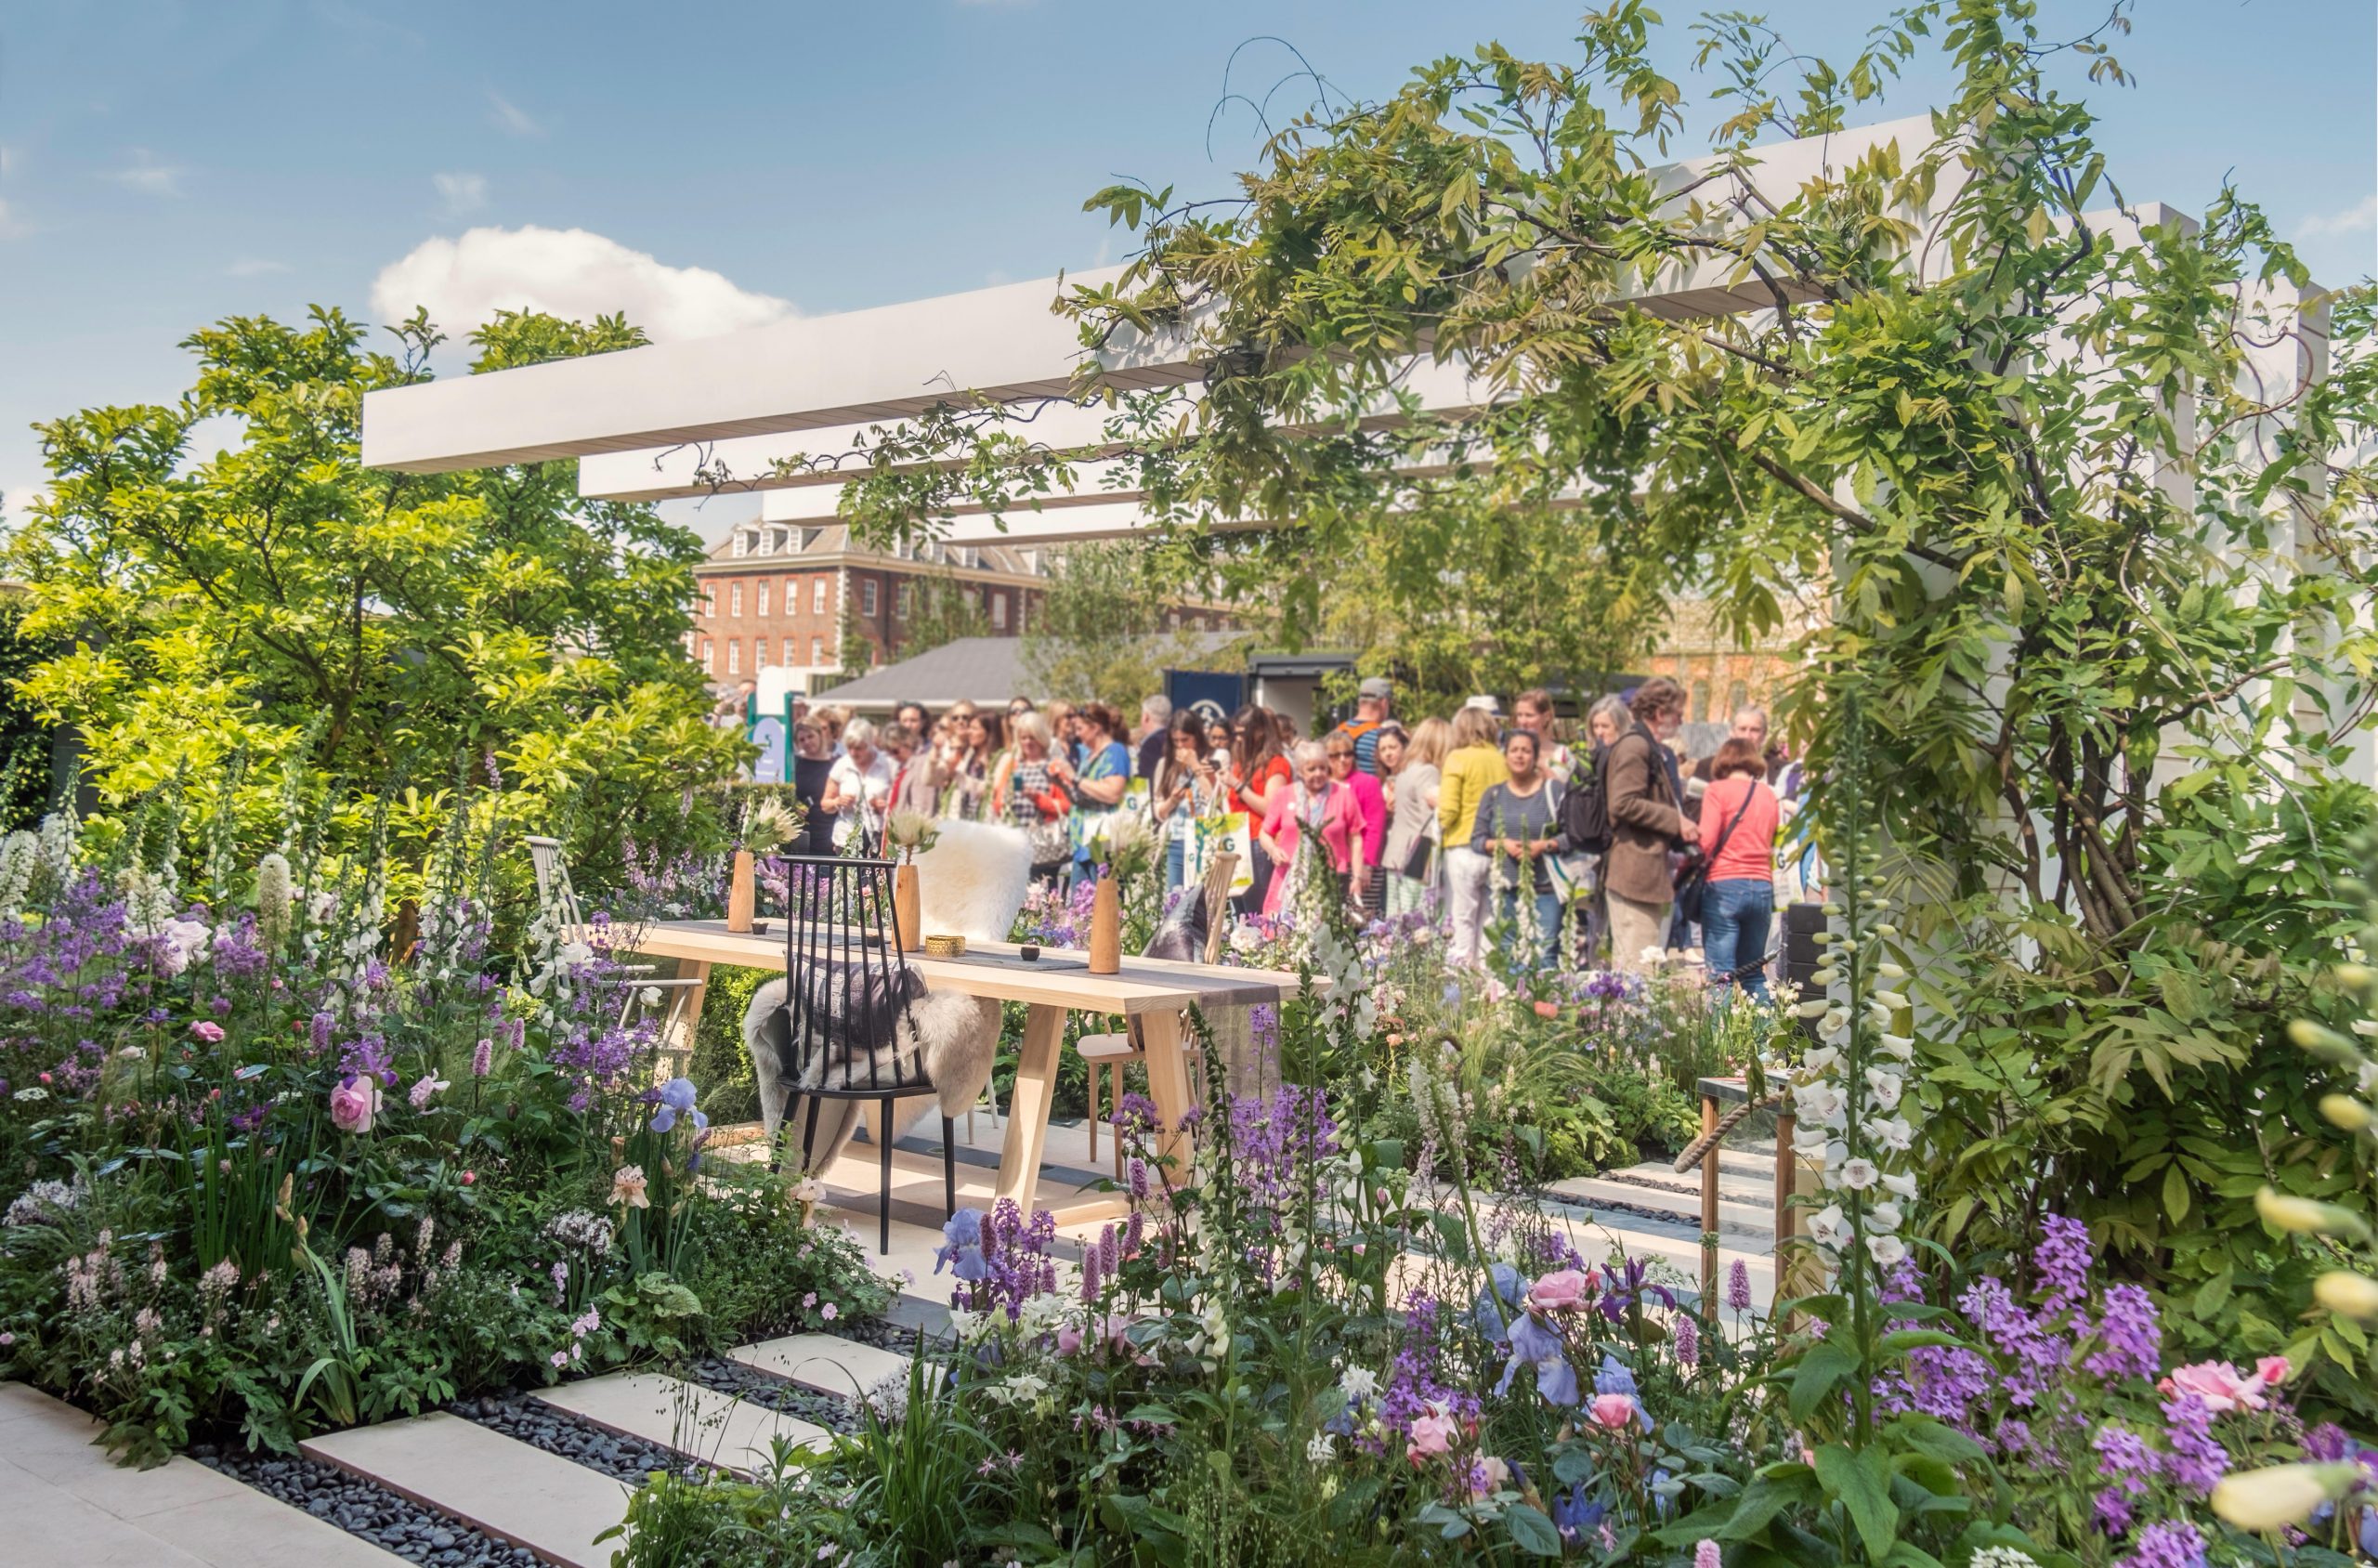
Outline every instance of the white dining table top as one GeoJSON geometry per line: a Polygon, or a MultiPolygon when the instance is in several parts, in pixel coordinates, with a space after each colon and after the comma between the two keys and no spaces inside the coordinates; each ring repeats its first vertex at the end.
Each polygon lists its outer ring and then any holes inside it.
{"type": "MultiPolygon", "coordinates": [[[[1125,957],[1114,974],[1093,974],[1086,968],[1087,955],[1078,950],[1041,947],[1039,961],[1023,962],[1018,943],[969,940],[966,956],[946,960],[913,951],[905,955],[907,965],[935,990],[1074,1010],[1126,1015],[1196,1006],[1207,1009],[1277,1003],[1298,992],[1301,979],[1294,973],[1136,957],[1125,957]]],[[[610,949],[692,961],[778,971],[785,969],[789,950],[782,921],[770,921],[767,932],[731,933],[723,920],[693,920],[616,925],[582,934],[610,949]]],[[[1326,978],[1314,977],[1315,989],[1326,988],[1326,978]]]]}

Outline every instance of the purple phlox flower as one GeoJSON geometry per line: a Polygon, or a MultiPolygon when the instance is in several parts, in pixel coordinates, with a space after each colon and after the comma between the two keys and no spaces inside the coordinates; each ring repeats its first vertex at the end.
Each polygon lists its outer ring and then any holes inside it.
{"type": "Polygon", "coordinates": [[[2032,1253],[2033,1269],[2042,1296],[2040,1311],[2048,1326],[2060,1326],[2057,1321],[2086,1300],[2092,1250],[2085,1224],[2062,1215],[2047,1214],[2042,1220],[2042,1238],[2032,1253]]]}
{"type": "Polygon", "coordinates": [[[2198,1395],[2182,1393],[2162,1405],[2165,1423],[2166,1455],[2162,1462],[2163,1471],[2175,1484],[2200,1496],[2206,1496],[2228,1470],[2229,1457],[2224,1445],[2211,1434],[2215,1412],[2198,1395]]]}
{"type": "Polygon", "coordinates": [[[2150,1294],[2139,1286],[2125,1283],[2110,1286],[2105,1292],[2101,1320],[2097,1333],[2101,1346],[2084,1360],[2085,1369],[2105,1378],[2134,1377],[2151,1380],[2161,1366],[2161,1339],[2159,1313],[2150,1294]]]}
{"type": "Polygon", "coordinates": [[[2133,1551],[2117,1561],[2116,1568],[2205,1568],[2204,1539],[2193,1525],[2179,1522],[2161,1522],[2145,1526],[2135,1539],[2133,1551]]]}

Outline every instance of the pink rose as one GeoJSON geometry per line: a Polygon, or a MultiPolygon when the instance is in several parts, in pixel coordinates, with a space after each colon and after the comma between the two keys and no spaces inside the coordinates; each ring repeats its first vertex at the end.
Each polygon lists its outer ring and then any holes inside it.
{"type": "Polygon", "coordinates": [[[1406,1457],[1417,1465],[1426,1457],[1445,1454],[1448,1450],[1457,1427],[1449,1415],[1435,1406],[1412,1421],[1406,1457]]]}
{"type": "Polygon", "coordinates": [[[2285,1382],[2292,1369],[2291,1364],[2285,1355],[2272,1355],[2261,1358],[2255,1365],[2256,1378],[2267,1387],[2276,1387],[2285,1382]]]}
{"type": "Polygon", "coordinates": [[[2191,1394],[2217,1414],[2239,1409],[2261,1409],[2267,1403],[2263,1397],[2264,1380],[2260,1377],[2247,1378],[2227,1363],[2209,1361],[2178,1368],[2157,1386],[2167,1394],[2191,1394]]]}
{"type": "Polygon", "coordinates": [[[1591,1274],[1574,1270],[1561,1270],[1546,1275],[1535,1282],[1527,1294],[1527,1304],[1539,1311],[1560,1311],[1572,1310],[1579,1306],[1595,1287],[1591,1274]]]}
{"type": "Polygon", "coordinates": [[[1636,1423],[1635,1402],[1624,1393],[1611,1392],[1598,1394],[1589,1402],[1588,1411],[1595,1423],[1614,1431],[1636,1423]]]}
{"type": "Polygon", "coordinates": [[[358,1134],[370,1132],[380,1104],[380,1091],[378,1082],[369,1075],[345,1078],[331,1092],[330,1108],[333,1124],[342,1131],[358,1134]]]}
{"type": "Polygon", "coordinates": [[[221,1026],[211,1021],[203,1020],[190,1024],[189,1034],[206,1043],[218,1043],[225,1039],[225,1031],[221,1026]]]}

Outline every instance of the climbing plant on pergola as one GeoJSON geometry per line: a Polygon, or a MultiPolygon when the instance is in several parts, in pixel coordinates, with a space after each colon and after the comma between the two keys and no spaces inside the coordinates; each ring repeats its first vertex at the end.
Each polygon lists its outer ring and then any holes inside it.
{"type": "MultiPolygon", "coordinates": [[[[2088,37],[2044,39],[2019,0],[1936,0],[1895,13],[1843,67],[1795,56],[1758,21],[1728,16],[1698,23],[1700,63],[1726,116],[1705,160],[1674,173],[1683,88],[1650,64],[1653,15],[1630,2],[1588,17],[1573,63],[1531,63],[1493,46],[1427,67],[1389,100],[1315,111],[1281,130],[1225,202],[1120,186],[1093,197],[1142,246],[1124,277],[1062,300],[1093,345],[1126,328],[1197,333],[1209,372],[1196,389],[1129,392],[1086,368],[1074,392],[1113,406],[1109,433],[1157,511],[1283,519],[1262,534],[1198,536],[1220,568],[1298,604],[1327,592],[1330,567],[1392,529],[1405,595],[1496,595],[1496,583],[1461,575],[1465,529],[1491,511],[1546,507],[1571,520],[1580,570],[1660,569],[1666,589],[1705,593],[1744,633],[1774,625],[1787,595],[1822,588],[1831,618],[1810,639],[1791,720],[1823,786],[1868,793],[1930,937],[1962,958],[1927,976],[1932,1234],[1971,1251],[2018,1246],[2047,1207],[2077,1214],[2200,1307],[2188,1333],[2322,1354],[2321,1324],[2297,1328],[2311,1247],[2262,1231],[2247,1199],[2264,1179],[2352,1204],[2364,1155],[2311,1114],[2322,1072],[2280,1040],[2290,1011],[2323,1008],[2345,837],[2371,810],[2346,765],[2370,714],[2371,560],[2370,289],[2322,295],[2252,203],[2227,190],[2199,222],[2124,202],[2070,79],[2117,86],[2123,6],[2088,37]],[[1889,137],[1792,190],[1761,189],[1759,140],[1838,133],[1918,49],[1939,46],[1957,78],[1923,146],[1889,137]],[[1493,389],[1478,407],[1378,420],[1416,361],[1461,362],[1493,389]],[[1697,317],[1630,303],[1684,269],[1762,292],[1766,308],[1697,317]],[[1855,689],[1873,763],[1853,778],[1832,771],[1843,693],[1855,689]]],[[[881,436],[847,505],[863,525],[895,528],[951,502],[1020,506],[1071,463],[953,408],[881,436]],[[920,479],[917,458],[968,452],[920,479]]]]}

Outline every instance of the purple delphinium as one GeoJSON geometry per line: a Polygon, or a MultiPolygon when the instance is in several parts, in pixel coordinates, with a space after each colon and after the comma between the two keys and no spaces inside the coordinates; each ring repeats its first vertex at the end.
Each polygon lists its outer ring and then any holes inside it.
{"type": "Polygon", "coordinates": [[[2087,1300],[2092,1252],[2086,1226],[2077,1220],[2052,1213],[2042,1218],[2042,1236],[2032,1253],[2032,1263],[2041,1298],[2038,1312],[2045,1326],[2062,1327],[2061,1320],[2087,1300]]]}

